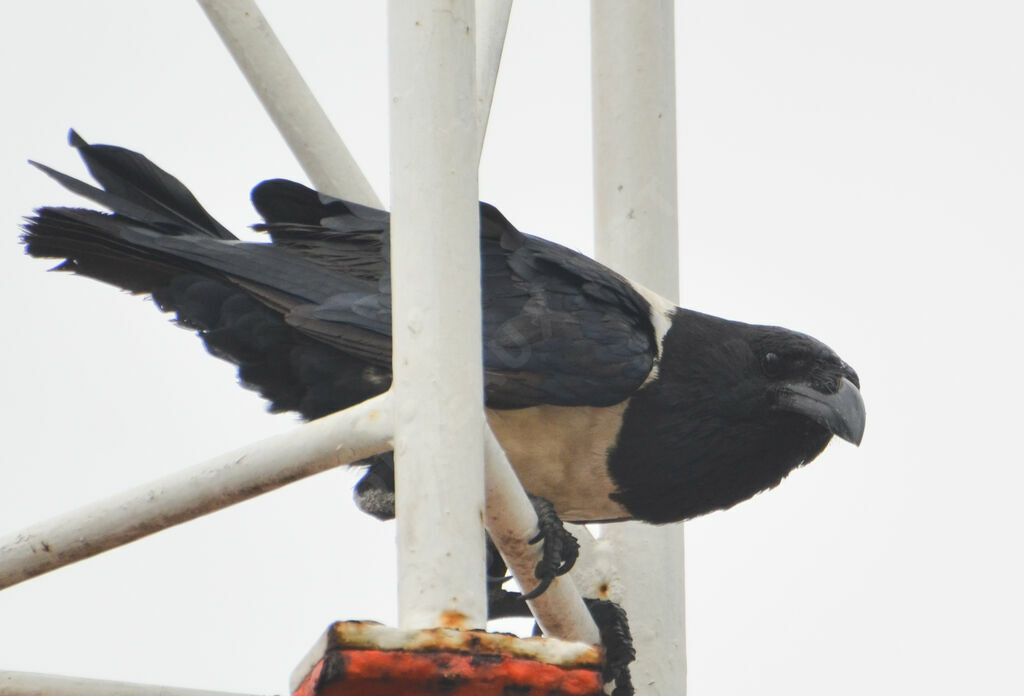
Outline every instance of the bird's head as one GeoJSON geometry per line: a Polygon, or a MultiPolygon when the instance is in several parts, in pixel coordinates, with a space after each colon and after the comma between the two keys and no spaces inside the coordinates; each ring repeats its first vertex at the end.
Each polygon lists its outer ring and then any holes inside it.
{"type": "Polygon", "coordinates": [[[825,344],[810,336],[781,327],[744,324],[680,308],[674,318],[672,330],[665,337],[659,380],[664,380],[675,407],[689,412],[695,422],[716,421],[718,429],[732,431],[733,438],[747,431],[756,439],[771,440],[783,432],[796,436],[805,432],[810,440],[820,440],[823,448],[832,434],[859,446],[865,427],[865,412],[857,373],[825,344]]]}
{"type": "Polygon", "coordinates": [[[865,412],[856,372],[826,345],[809,336],[779,327],[751,325],[681,309],[672,317],[672,326],[665,336],[657,373],[630,405],[613,472],[620,483],[621,499],[640,518],[660,522],[684,519],[729,507],[779,483],[790,471],[815,459],[835,436],[859,445],[865,428],[865,412]],[[659,466],[672,468],[672,480],[654,497],[644,482],[657,476],[659,466]],[[645,440],[651,444],[630,449],[626,444],[645,440]],[[641,471],[635,462],[645,462],[650,471],[641,471]]]}
{"type": "MultiPolygon", "coordinates": [[[[679,484],[665,491],[664,510],[658,509],[656,522],[684,519],[732,506],[762,490],[772,487],[793,470],[813,460],[835,435],[858,445],[864,432],[864,403],[860,395],[860,381],[852,368],[822,342],[794,331],[728,320],[679,308],[665,338],[657,375],[631,407],[630,429],[655,431],[654,441],[668,445],[679,484]]],[[[651,462],[658,458],[656,452],[648,452],[651,462]]]]}
{"type": "Polygon", "coordinates": [[[750,326],[747,342],[756,365],[753,382],[761,387],[769,410],[777,414],[787,414],[810,421],[830,433],[856,445],[860,444],[865,427],[865,408],[860,392],[860,382],[856,372],[828,347],[810,336],[777,327],[750,326]]]}

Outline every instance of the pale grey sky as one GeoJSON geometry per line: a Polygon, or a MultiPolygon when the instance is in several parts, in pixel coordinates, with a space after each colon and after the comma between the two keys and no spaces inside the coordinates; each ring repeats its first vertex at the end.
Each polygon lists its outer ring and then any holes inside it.
{"type": "MultiPolygon", "coordinates": [[[[677,8],[682,304],[729,318],[788,326],[824,339],[860,372],[869,427],[860,450],[840,442],[769,494],[687,524],[688,650],[691,694],[1021,693],[1024,562],[1021,558],[1023,459],[1017,448],[1021,401],[1024,187],[1024,10],[1017,2],[756,2],[682,2],[677,8]]],[[[138,149],[183,180],[214,215],[236,232],[256,220],[247,191],[264,177],[304,178],[195,3],[21,2],[0,25],[5,124],[0,143],[3,224],[9,235],[0,245],[5,360],[1,361],[0,533],[13,532],[40,519],[294,425],[293,417],[265,415],[260,398],[236,386],[233,368],[206,355],[201,343],[142,300],[90,281],[43,273],[48,264],[24,258],[16,241],[18,219],[39,205],[79,203],[24,162],[29,156],[76,175],[83,171],[64,137],[71,125],[89,139],[138,149]]],[[[393,529],[358,514],[349,499],[356,472],[333,472],[0,592],[0,667],[261,693],[285,692],[288,674],[329,622],[347,617],[395,622],[393,529]]],[[[481,172],[481,193],[522,229],[589,252],[591,227],[588,16],[585,4],[520,0],[514,12],[481,172]]],[[[387,195],[385,3],[265,1],[260,4],[379,193],[387,195]]]]}

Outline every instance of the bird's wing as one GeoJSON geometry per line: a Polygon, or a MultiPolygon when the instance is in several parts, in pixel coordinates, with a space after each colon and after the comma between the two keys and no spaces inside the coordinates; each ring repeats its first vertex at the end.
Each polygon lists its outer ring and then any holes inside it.
{"type": "MultiPolygon", "coordinates": [[[[68,188],[114,211],[113,215],[84,210],[41,208],[25,228],[26,251],[35,256],[68,259],[59,268],[90,276],[136,292],[152,293],[163,310],[177,312],[179,324],[198,330],[211,352],[238,365],[242,382],[270,398],[275,410],[295,409],[312,418],[383,391],[390,384],[391,316],[387,213],[327,197],[292,182],[267,181],[254,191],[255,204],[264,216],[273,244],[240,242],[208,214],[182,184],[141,155],[122,148],[89,144],[73,133],[72,141],[103,189],[40,166],[49,175],[68,188]],[[312,392],[332,394],[309,403],[312,392]]],[[[652,370],[657,352],[649,304],[630,283],[602,265],[564,247],[519,232],[493,207],[481,204],[481,232],[484,363],[488,406],[514,408],[541,404],[602,406],[621,402],[637,390],[652,370]]]]}
{"type": "Polygon", "coordinates": [[[389,214],[383,211],[334,198],[289,180],[275,179],[261,182],[252,190],[252,203],[266,222],[252,226],[256,230],[268,232],[276,246],[295,251],[318,264],[344,275],[377,283],[388,271],[388,260],[386,248],[389,214]]]}
{"type": "MultiPolygon", "coordinates": [[[[625,400],[643,383],[653,366],[657,350],[649,303],[627,280],[586,256],[554,243],[521,233],[493,206],[480,204],[484,359],[488,406],[499,408],[525,407],[540,404],[605,406],[625,400]]],[[[252,199],[267,223],[256,227],[270,232],[275,242],[343,275],[360,277],[377,286],[374,292],[336,294],[319,303],[295,308],[287,318],[292,325],[348,352],[348,326],[390,335],[390,280],[388,262],[389,217],[386,213],[325,196],[293,182],[274,180],[257,185],[252,199]]]]}
{"type": "Polygon", "coordinates": [[[596,261],[563,246],[519,232],[492,205],[481,204],[484,357],[489,405],[514,407],[538,404],[605,406],[621,402],[633,394],[650,374],[657,355],[657,341],[652,323],[652,306],[627,280],[596,261]]]}

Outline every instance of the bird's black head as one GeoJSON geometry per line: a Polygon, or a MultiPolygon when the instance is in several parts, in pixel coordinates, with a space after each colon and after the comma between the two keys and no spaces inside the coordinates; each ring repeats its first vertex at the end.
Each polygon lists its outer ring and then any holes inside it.
{"type": "Polygon", "coordinates": [[[859,445],[866,417],[856,373],[829,348],[810,336],[778,327],[750,325],[679,309],[664,340],[657,374],[630,403],[611,462],[612,475],[619,487],[619,501],[636,517],[654,522],[676,521],[726,508],[779,483],[791,470],[814,459],[835,435],[859,445]]]}
{"type": "Polygon", "coordinates": [[[748,342],[754,355],[760,363],[760,377],[770,409],[777,414],[792,414],[815,423],[829,433],[840,437],[856,445],[860,445],[865,425],[865,412],[859,389],[860,383],[856,372],[825,345],[809,336],[777,327],[759,326],[747,326],[750,336],[748,342]]]}

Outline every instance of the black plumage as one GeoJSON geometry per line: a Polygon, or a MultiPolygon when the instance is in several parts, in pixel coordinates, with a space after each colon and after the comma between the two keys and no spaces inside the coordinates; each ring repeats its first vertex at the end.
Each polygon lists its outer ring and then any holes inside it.
{"type": "MultiPolygon", "coordinates": [[[[784,329],[733,322],[675,307],[595,261],[559,245],[520,232],[492,206],[480,204],[485,395],[489,419],[529,492],[549,499],[561,515],[574,520],[639,519],[657,523],[679,520],[730,506],[777,483],[794,468],[816,458],[834,434],[858,443],[865,423],[857,375],[826,346],[807,336],[784,329]]],[[[253,189],[253,203],[266,222],[254,227],[270,234],[271,243],[241,242],[212,218],[181,183],[137,153],[118,147],[88,144],[73,132],[71,138],[101,189],[36,164],[60,183],[113,212],[41,207],[25,226],[23,240],[30,255],[67,259],[57,267],[153,296],[162,310],[176,313],[178,323],[199,333],[211,353],[238,365],[241,382],[267,398],[273,411],[296,411],[310,420],[384,392],[390,385],[390,287],[387,213],[325,196],[294,182],[271,179],[253,189]]]]}
{"type": "Polygon", "coordinates": [[[750,325],[679,309],[663,343],[666,359],[661,362],[659,376],[638,392],[625,413],[618,445],[609,456],[609,468],[620,489],[612,495],[629,510],[642,509],[648,522],[669,522],[679,519],[679,510],[688,518],[732,505],[776,485],[795,467],[814,459],[826,446],[834,433],[803,414],[778,408],[780,397],[791,380],[804,381],[810,377],[825,396],[838,392],[844,378],[859,388],[858,376],[829,349],[813,338],[780,328],[750,325]]]}

